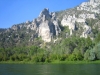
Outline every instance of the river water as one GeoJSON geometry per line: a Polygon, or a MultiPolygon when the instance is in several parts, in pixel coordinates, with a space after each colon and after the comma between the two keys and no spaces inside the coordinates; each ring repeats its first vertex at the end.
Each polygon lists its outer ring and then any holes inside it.
{"type": "Polygon", "coordinates": [[[46,64],[42,65],[38,64],[40,65],[36,64],[38,65],[32,64],[0,64],[0,75],[100,75],[100,64],[46,64]]]}

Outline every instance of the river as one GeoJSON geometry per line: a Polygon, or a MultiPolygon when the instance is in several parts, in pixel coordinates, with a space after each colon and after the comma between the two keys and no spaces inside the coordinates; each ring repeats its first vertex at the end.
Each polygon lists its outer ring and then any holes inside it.
{"type": "Polygon", "coordinates": [[[47,64],[41,65],[43,64],[39,65],[41,64],[0,64],[0,75],[100,75],[100,64],[47,64]]]}

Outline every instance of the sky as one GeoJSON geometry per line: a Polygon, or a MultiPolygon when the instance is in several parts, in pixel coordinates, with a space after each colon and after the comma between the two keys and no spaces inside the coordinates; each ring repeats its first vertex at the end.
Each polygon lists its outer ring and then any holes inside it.
{"type": "Polygon", "coordinates": [[[63,10],[70,8],[72,8],[82,3],[83,2],[88,1],[86,0],[0,0],[0,28],[10,28],[12,25],[22,23],[27,21],[27,20],[31,21],[39,16],[40,12],[45,8],[49,8],[49,11],[52,12],[63,10]]]}

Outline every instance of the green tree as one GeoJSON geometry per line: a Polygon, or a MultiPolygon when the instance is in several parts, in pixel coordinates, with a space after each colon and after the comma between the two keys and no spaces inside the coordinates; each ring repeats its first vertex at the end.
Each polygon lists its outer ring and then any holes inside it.
{"type": "Polygon", "coordinates": [[[100,42],[100,34],[99,32],[96,38],[95,37],[95,42],[96,44],[100,42]]]}
{"type": "Polygon", "coordinates": [[[100,60],[100,41],[93,49],[96,55],[96,58],[100,60]]]}
{"type": "Polygon", "coordinates": [[[92,61],[96,59],[95,52],[92,50],[87,50],[84,55],[84,60],[88,60],[92,61]]]}

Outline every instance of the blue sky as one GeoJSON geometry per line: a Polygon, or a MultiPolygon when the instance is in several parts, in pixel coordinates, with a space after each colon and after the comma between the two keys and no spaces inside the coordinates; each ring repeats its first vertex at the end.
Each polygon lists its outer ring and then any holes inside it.
{"type": "Polygon", "coordinates": [[[85,1],[88,1],[86,0],[0,0],[0,28],[8,28],[15,24],[21,23],[26,21],[28,20],[32,21],[34,18],[38,17],[39,13],[45,8],[49,8],[50,12],[55,11],[66,10],[64,9],[72,8],[76,6],[85,1]]]}

